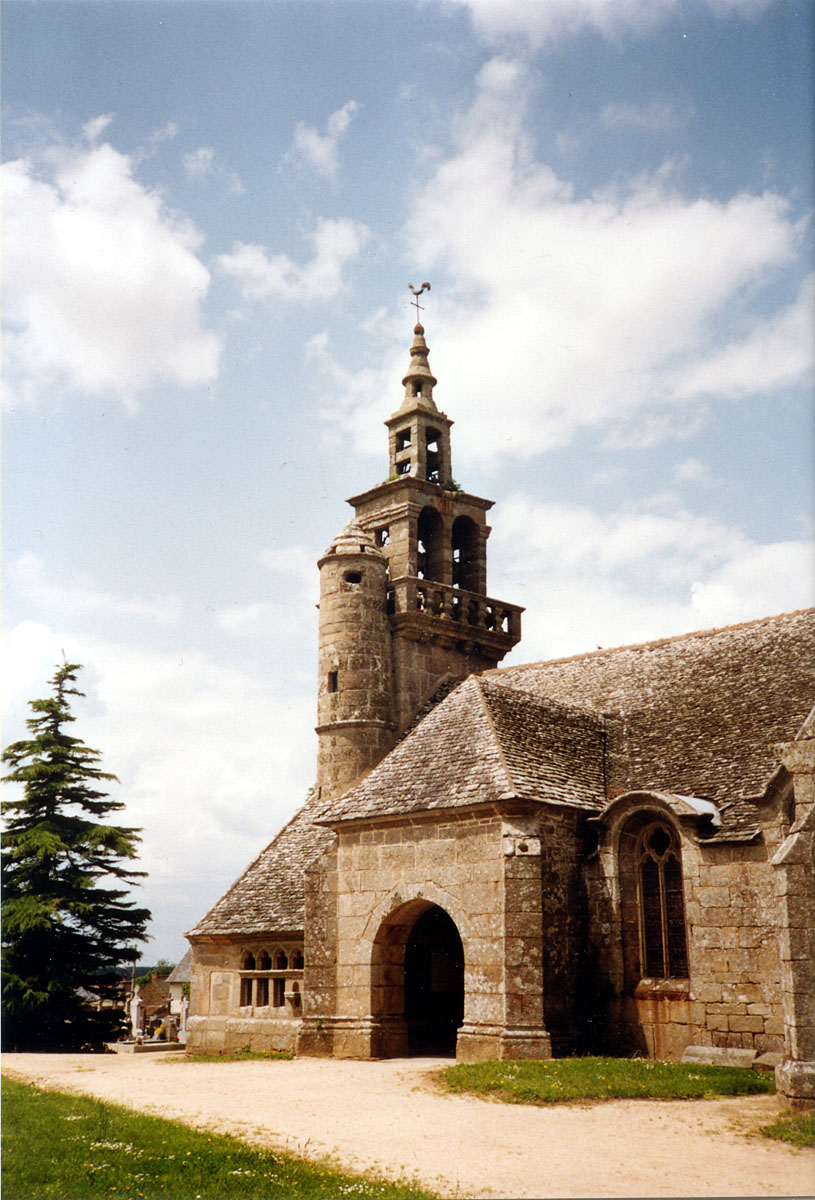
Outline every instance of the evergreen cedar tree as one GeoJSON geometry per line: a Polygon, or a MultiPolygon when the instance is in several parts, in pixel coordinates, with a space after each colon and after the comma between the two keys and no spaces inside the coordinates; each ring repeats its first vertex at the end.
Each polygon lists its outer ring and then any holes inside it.
{"type": "Polygon", "coordinates": [[[83,696],[74,686],[80,665],[63,662],[51,680],[53,697],[29,702],[34,715],[26,721],[32,737],[9,745],[1,759],[12,768],[4,780],[24,785],[21,797],[3,801],[2,874],[2,1050],[99,1050],[122,1034],[126,1016],[117,1009],[94,1010],[81,990],[98,994],[113,984],[116,966],[137,961],[150,913],[129,899],[129,886],[143,874],[126,865],[136,857],[140,830],[105,823],[108,815],[125,807],[97,787],[117,778],[101,769],[101,754],[65,731],[73,720],[68,697],[83,696]]]}

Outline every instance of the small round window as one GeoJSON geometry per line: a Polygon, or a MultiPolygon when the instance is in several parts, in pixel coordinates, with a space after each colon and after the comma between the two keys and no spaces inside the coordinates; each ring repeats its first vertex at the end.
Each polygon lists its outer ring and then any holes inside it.
{"type": "Polygon", "coordinates": [[[362,574],[357,571],[347,571],[344,577],[346,584],[353,586],[359,585],[362,581],[362,574]]]}

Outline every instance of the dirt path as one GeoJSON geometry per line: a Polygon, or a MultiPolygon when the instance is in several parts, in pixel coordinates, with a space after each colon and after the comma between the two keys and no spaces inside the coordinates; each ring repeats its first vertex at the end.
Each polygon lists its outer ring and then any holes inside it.
{"type": "Polygon", "coordinates": [[[172,1054],[99,1056],[10,1054],[3,1057],[3,1072],[53,1089],[81,1092],[202,1128],[216,1129],[262,1145],[272,1145],[312,1157],[329,1157],[344,1168],[375,1171],[392,1178],[414,1178],[445,1194],[457,1197],[809,1196],[815,1194],[815,1154],[747,1135],[772,1119],[780,1106],[773,1096],[693,1102],[619,1101],[596,1105],[543,1108],[506,1105],[438,1092],[432,1074],[444,1063],[429,1059],[370,1062],[307,1059],[279,1062],[194,1064],[172,1054]]]}

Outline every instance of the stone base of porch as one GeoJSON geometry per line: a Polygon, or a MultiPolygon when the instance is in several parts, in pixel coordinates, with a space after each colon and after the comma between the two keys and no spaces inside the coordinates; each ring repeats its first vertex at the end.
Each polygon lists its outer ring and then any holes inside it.
{"type": "Polygon", "coordinates": [[[346,1017],[333,1015],[322,1018],[308,1017],[303,1019],[298,1036],[297,1051],[298,1055],[362,1059],[373,1059],[395,1057],[406,1057],[408,1053],[408,1035],[406,1023],[402,1017],[346,1017]]]}
{"type": "Polygon", "coordinates": [[[782,1094],[794,1110],[815,1110],[815,1062],[786,1059],[776,1068],[775,1075],[777,1091],[782,1094]]]}
{"type": "Polygon", "coordinates": [[[544,1029],[538,1028],[465,1024],[458,1031],[456,1050],[456,1061],[471,1062],[491,1060],[528,1059],[548,1059],[552,1057],[551,1035],[544,1029]]]}

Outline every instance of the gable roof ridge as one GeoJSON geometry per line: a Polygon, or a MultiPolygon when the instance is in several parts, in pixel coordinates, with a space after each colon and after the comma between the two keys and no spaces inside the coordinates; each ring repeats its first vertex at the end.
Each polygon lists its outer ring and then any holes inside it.
{"type": "Polygon", "coordinates": [[[394,747],[399,744],[416,729],[421,723],[439,705],[469,677],[464,675],[449,675],[430,692],[426,698],[415,710],[412,716],[401,732],[397,735],[394,747]]]}
{"type": "MultiPolygon", "coordinates": [[[[489,677],[498,673],[500,669],[484,671],[478,675],[479,682],[486,685],[487,689],[500,687],[502,692],[510,692],[529,700],[538,706],[544,705],[567,716],[587,718],[602,724],[609,714],[585,705],[571,704],[544,693],[512,683],[499,682],[489,677]]],[[[525,664],[523,666],[533,666],[538,664],[525,664]]],[[[513,668],[505,668],[509,671],[513,668]]],[[[556,662],[561,660],[552,660],[556,662]]]]}
{"type": "Polygon", "coordinates": [[[473,682],[477,687],[481,708],[486,718],[495,744],[497,749],[502,770],[505,776],[508,791],[517,794],[517,786],[514,781],[505,753],[501,738],[494,721],[484,685],[484,681],[478,676],[473,676],[473,682]]]}
{"type": "Polygon", "coordinates": [[[643,650],[680,642],[691,638],[708,637],[780,620],[815,614],[815,606],[800,609],[718,627],[701,630],[693,630],[640,643],[633,643],[610,647],[606,647],[551,659],[545,659],[494,668],[481,673],[481,677],[487,677],[506,675],[538,666],[549,666],[605,656],[631,650],[643,650]]]}
{"type": "Polygon", "coordinates": [[[472,802],[475,790],[494,799],[513,786],[501,745],[477,675],[472,674],[459,684],[438,704],[361,780],[341,795],[319,805],[315,822],[322,826],[366,816],[388,816],[432,809],[454,809],[472,802]]]}

